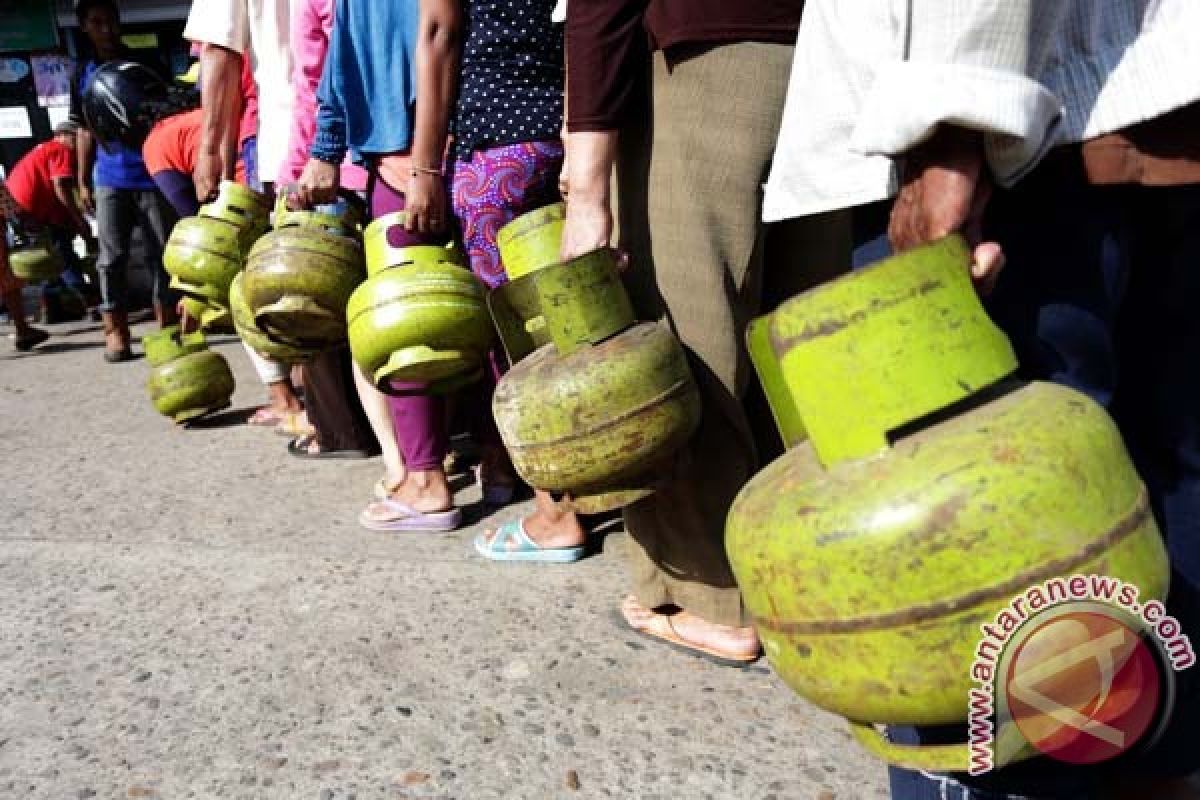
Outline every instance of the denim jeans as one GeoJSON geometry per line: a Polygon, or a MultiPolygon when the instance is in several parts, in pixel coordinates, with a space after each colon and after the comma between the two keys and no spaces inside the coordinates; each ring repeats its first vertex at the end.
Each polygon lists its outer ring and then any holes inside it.
{"type": "Polygon", "coordinates": [[[97,263],[102,301],[99,307],[104,312],[127,309],[127,272],[129,267],[131,235],[135,225],[141,225],[145,241],[149,268],[153,277],[152,296],[154,304],[173,305],[176,296],[168,287],[169,278],[162,264],[162,253],[165,242],[174,221],[174,214],[156,189],[138,190],[97,187],[95,193],[96,212],[100,253],[97,263]]]}
{"type": "MultiPolygon", "coordinates": [[[[1195,640],[1200,640],[1200,436],[1200,315],[1194,306],[1200,298],[1200,187],[1088,186],[1077,149],[1061,149],[1012,190],[999,190],[989,205],[985,225],[986,237],[1003,245],[1008,263],[987,305],[991,315],[1012,340],[1025,378],[1052,381],[1073,387],[1105,406],[1115,418],[1148,489],[1158,522],[1167,540],[1173,571],[1169,608],[1195,640]]],[[[895,800],[996,800],[1025,797],[1083,800],[1094,796],[1110,775],[1180,776],[1200,768],[1200,666],[1178,674],[1175,710],[1166,734],[1149,753],[1132,753],[1107,764],[1082,769],[1038,759],[979,778],[928,776],[896,768],[890,771],[895,800]]],[[[886,204],[876,204],[856,213],[856,267],[885,255],[886,204]]],[[[891,739],[907,743],[966,740],[962,726],[943,729],[893,728],[891,739]]]]}

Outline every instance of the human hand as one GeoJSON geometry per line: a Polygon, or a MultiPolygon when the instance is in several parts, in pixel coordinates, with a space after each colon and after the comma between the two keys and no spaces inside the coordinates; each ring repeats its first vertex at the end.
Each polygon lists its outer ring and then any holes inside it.
{"type": "Polygon", "coordinates": [[[193,178],[197,199],[202,203],[210,202],[217,196],[219,185],[223,176],[223,161],[219,153],[205,152],[202,148],[198,153],[193,178]]]}
{"type": "Polygon", "coordinates": [[[902,184],[891,213],[888,234],[893,250],[899,252],[923,245],[954,233],[963,233],[973,250],[971,277],[980,293],[985,295],[991,291],[1004,265],[1004,253],[998,243],[983,241],[982,223],[984,211],[992,193],[992,184],[986,172],[981,138],[978,133],[955,128],[942,127],[928,140],[912,150],[907,156],[902,184]]]}
{"type": "Polygon", "coordinates": [[[95,214],[95,208],[94,189],[90,186],[82,183],[79,188],[79,198],[81,207],[87,214],[95,214]]]}
{"type": "Polygon", "coordinates": [[[566,261],[596,250],[609,246],[613,229],[613,220],[609,203],[597,200],[573,196],[568,198],[560,254],[562,260],[566,261]]]}
{"type": "Polygon", "coordinates": [[[559,172],[558,181],[558,188],[561,196],[565,199],[569,191],[569,165],[568,156],[569,152],[568,143],[568,133],[564,125],[564,127],[560,135],[563,146],[563,156],[559,172]]]}
{"type": "Polygon", "coordinates": [[[296,186],[296,198],[304,208],[310,208],[336,200],[340,182],[340,169],[337,165],[317,159],[310,159],[306,164],[296,186]]]}
{"type": "Polygon", "coordinates": [[[437,234],[446,230],[446,220],[447,200],[445,183],[441,175],[410,169],[405,200],[405,211],[407,215],[406,229],[410,232],[425,234],[437,234]]]}

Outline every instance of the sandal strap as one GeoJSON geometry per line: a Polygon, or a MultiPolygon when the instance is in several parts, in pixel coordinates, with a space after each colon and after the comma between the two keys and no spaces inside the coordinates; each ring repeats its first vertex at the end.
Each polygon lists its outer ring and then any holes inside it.
{"type": "Polygon", "coordinates": [[[488,548],[495,552],[541,550],[539,546],[531,540],[524,528],[524,520],[520,518],[505,522],[498,526],[488,548]],[[511,543],[519,546],[512,549],[507,546],[511,543]]]}

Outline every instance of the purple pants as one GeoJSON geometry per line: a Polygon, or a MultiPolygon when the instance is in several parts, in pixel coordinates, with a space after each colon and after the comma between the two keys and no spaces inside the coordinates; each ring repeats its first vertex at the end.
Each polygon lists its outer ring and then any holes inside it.
{"type": "MultiPolygon", "coordinates": [[[[399,448],[408,469],[419,471],[440,469],[449,450],[448,426],[445,400],[432,395],[416,394],[398,397],[389,396],[388,400],[399,448]]],[[[405,209],[405,196],[372,171],[369,177],[367,190],[371,216],[375,218],[405,209]]],[[[433,243],[437,240],[406,231],[402,226],[397,225],[388,230],[387,239],[392,246],[401,247],[433,243]]],[[[419,385],[397,384],[397,388],[419,388],[419,385]]]]}

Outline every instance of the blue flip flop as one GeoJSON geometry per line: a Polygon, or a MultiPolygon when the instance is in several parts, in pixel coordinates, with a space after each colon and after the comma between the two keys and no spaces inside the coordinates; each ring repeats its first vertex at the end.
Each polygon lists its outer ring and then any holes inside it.
{"type": "Polygon", "coordinates": [[[499,526],[490,542],[486,538],[486,534],[479,534],[474,541],[475,550],[483,557],[497,561],[559,563],[570,563],[580,560],[586,552],[586,546],[559,548],[542,548],[529,538],[524,528],[523,519],[507,521],[499,526]]]}

